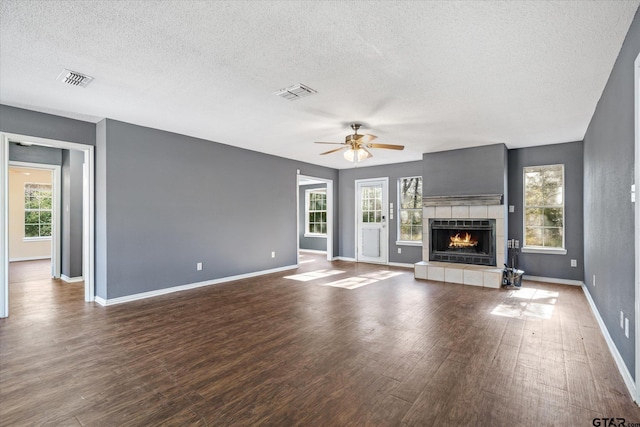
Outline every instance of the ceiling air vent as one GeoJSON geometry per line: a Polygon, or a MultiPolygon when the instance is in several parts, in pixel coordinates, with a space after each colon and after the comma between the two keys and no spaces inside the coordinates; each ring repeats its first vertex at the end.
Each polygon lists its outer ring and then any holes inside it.
{"type": "Polygon", "coordinates": [[[63,70],[57,79],[65,83],[74,86],[85,87],[94,79],[92,77],[75,71],[64,69],[63,70]]]}
{"type": "Polygon", "coordinates": [[[317,93],[317,91],[309,87],[302,84],[298,84],[282,89],[275,92],[276,95],[291,101],[317,93]]]}

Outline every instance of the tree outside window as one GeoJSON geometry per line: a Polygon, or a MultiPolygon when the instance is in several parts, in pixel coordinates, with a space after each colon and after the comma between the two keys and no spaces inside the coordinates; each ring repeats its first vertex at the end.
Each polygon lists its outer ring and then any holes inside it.
{"type": "Polygon", "coordinates": [[[564,165],[549,165],[547,166],[525,167],[523,172],[524,176],[524,247],[550,248],[564,248],[564,165]]]}
{"type": "Polygon", "coordinates": [[[50,184],[30,183],[25,183],[24,196],[25,194],[24,204],[25,208],[24,213],[24,235],[26,239],[32,238],[51,237],[52,225],[52,187],[50,184]]]}
{"type": "Polygon", "coordinates": [[[422,177],[410,177],[408,178],[400,178],[398,181],[398,199],[399,216],[398,225],[398,240],[410,242],[422,242],[422,177]]]}
{"type": "Polygon", "coordinates": [[[306,222],[305,226],[306,234],[315,235],[326,235],[327,231],[327,218],[326,195],[326,189],[311,189],[305,191],[306,207],[306,222]]]}

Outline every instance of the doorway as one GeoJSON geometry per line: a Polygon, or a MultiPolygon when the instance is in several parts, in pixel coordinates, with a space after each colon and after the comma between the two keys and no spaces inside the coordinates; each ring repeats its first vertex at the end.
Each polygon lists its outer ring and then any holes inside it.
{"type": "Polygon", "coordinates": [[[9,317],[9,293],[8,288],[9,266],[8,219],[9,215],[8,204],[9,141],[26,141],[33,145],[81,151],[84,164],[82,174],[82,267],[84,282],[84,293],[86,302],[93,301],[95,292],[94,283],[94,204],[94,194],[95,190],[94,175],[94,146],[30,136],[7,133],[0,133],[0,199],[2,203],[2,209],[0,209],[0,238],[2,242],[0,249],[0,287],[0,318],[9,317]]]}
{"type": "Polygon", "coordinates": [[[333,224],[334,220],[333,181],[328,179],[297,174],[296,180],[297,198],[296,208],[297,214],[297,264],[300,265],[300,250],[316,253],[326,253],[326,260],[333,261],[333,224]]]}
{"type": "Polygon", "coordinates": [[[376,178],[372,179],[356,180],[356,251],[356,262],[362,262],[388,264],[388,178],[376,178]]]}
{"type": "Polygon", "coordinates": [[[8,192],[9,202],[8,228],[9,238],[9,262],[28,261],[50,259],[50,277],[60,278],[61,265],[60,246],[60,192],[61,170],[60,165],[52,165],[10,161],[9,166],[8,192]]]}

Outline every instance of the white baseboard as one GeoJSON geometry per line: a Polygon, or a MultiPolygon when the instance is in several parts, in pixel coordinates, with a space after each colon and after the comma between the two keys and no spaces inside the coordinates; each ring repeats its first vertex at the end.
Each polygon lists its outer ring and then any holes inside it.
{"type": "Polygon", "coordinates": [[[404,263],[389,262],[389,266],[399,267],[404,268],[408,268],[412,269],[414,268],[414,264],[404,263]]]}
{"type": "Polygon", "coordinates": [[[80,282],[84,280],[82,276],[73,277],[69,277],[63,274],[60,276],[61,280],[62,280],[68,283],[71,283],[80,282]]]}
{"type": "Polygon", "coordinates": [[[33,261],[36,260],[42,260],[51,259],[51,256],[38,256],[34,257],[26,257],[10,258],[9,261],[10,262],[33,261]]]}
{"type": "Polygon", "coordinates": [[[632,399],[635,400],[636,396],[636,388],[634,380],[629,371],[612,339],[604,322],[600,315],[594,302],[585,284],[582,284],[582,288],[588,302],[601,330],[606,342],[626,385],[632,399]]]}
{"type": "Polygon", "coordinates": [[[310,253],[317,254],[325,254],[328,252],[320,250],[303,249],[299,249],[300,252],[310,253]]]}
{"type": "Polygon", "coordinates": [[[528,280],[547,283],[562,284],[576,286],[583,286],[583,281],[564,279],[535,276],[524,275],[523,278],[524,280],[528,280]]]}
{"type": "Polygon", "coordinates": [[[338,256],[339,257],[334,257],[333,260],[345,261],[352,262],[356,262],[356,259],[354,258],[338,256]]]}
{"type": "Polygon", "coordinates": [[[96,296],[94,299],[97,303],[103,306],[107,306],[129,302],[153,297],[181,291],[228,282],[274,273],[297,268],[296,264],[283,267],[238,275],[211,280],[177,286],[141,293],[124,296],[111,299],[106,299],[96,296]]]}

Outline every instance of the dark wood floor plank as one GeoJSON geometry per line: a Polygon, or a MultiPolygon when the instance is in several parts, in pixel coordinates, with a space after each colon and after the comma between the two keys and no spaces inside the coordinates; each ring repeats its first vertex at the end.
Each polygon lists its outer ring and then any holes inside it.
{"type": "Polygon", "coordinates": [[[319,255],[303,254],[307,262],[297,269],[108,307],[83,302],[83,283],[68,284],[49,278],[47,261],[12,263],[10,267],[10,318],[0,320],[0,425],[114,425],[123,426],[242,425],[369,426],[418,425],[589,425],[595,416],[622,416],[630,422],[640,422],[640,410],[631,400],[580,288],[526,281],[521,290],[508,291],[415,280],[410,270],[340,261],[329,263],[319,255]],[[324,285],[348,277],[367,278],[372,283],[352,291],[324,285]],[[328,271],[337,273],[304,282],[290,276],[328,271]]]}

